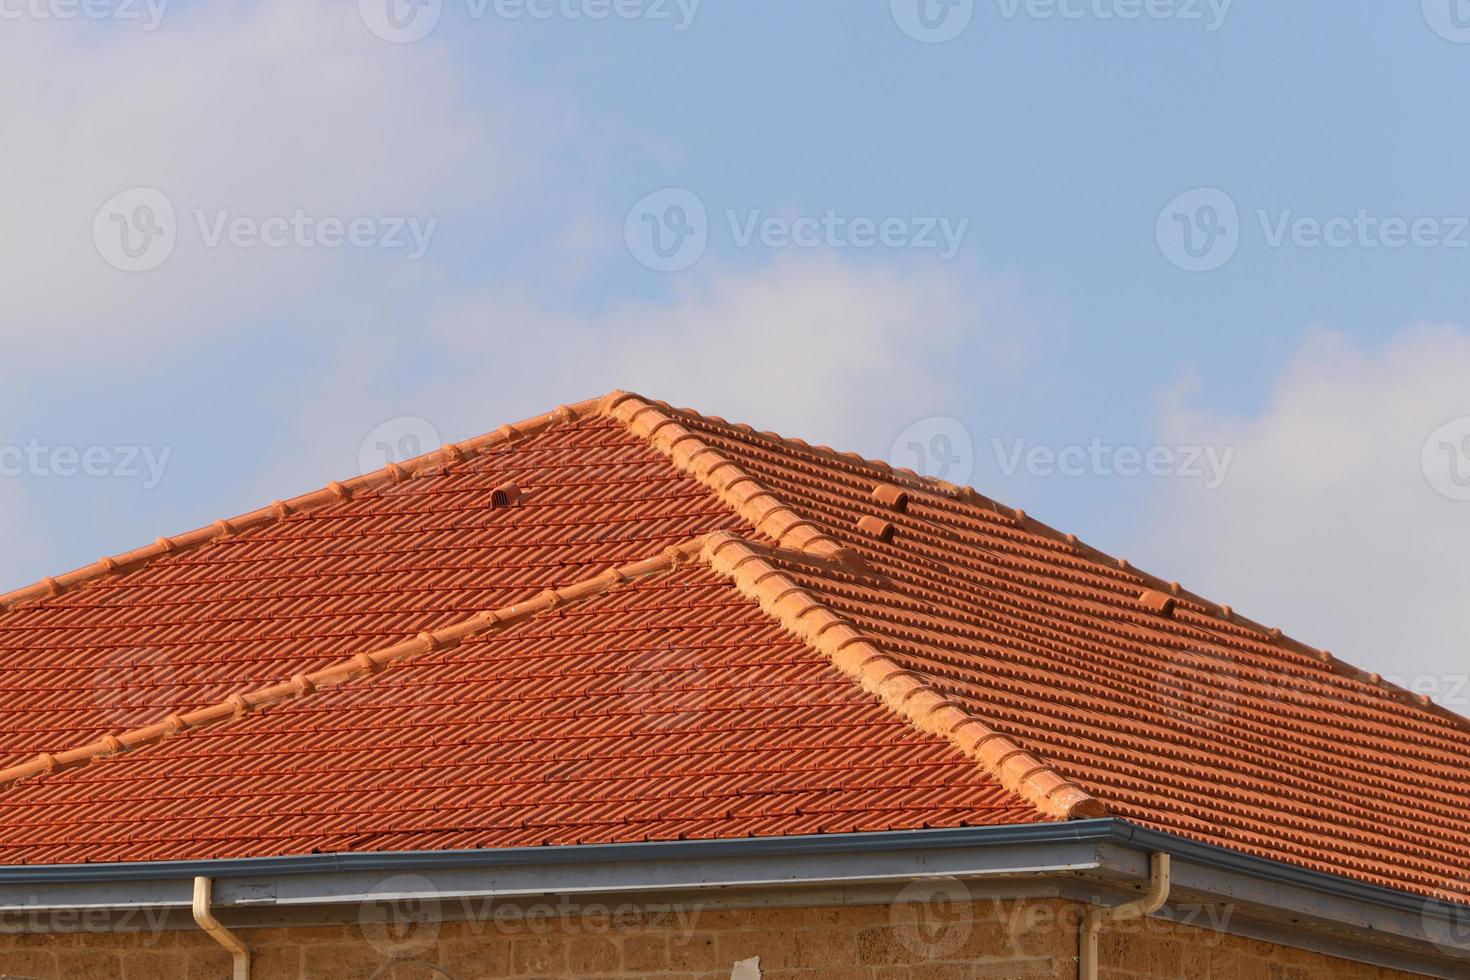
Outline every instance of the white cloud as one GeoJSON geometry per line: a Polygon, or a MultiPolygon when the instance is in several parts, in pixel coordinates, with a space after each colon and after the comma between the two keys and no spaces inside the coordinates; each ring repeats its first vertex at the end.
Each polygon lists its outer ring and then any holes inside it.
{"type": "MultiPolygon", "coordinates": [[[[1338,333],[1314,330],[1282,372],[1263,410],[1249,417],[1223,416],[1200,404],[1210,395],[1191,382],[1169,395],[1161,415],[1161,443],[1238,447],[1225,485],[1212,491],[1183,480],[1159,483],[1152,526],[1146,536],[1153,568],[1184,580],[1187,586],[1367,669],[1411,682],[1465,714],[1470,712],[1470,690],[1461,681],[1470,670],[1470,642],[1463,625],[1470,593],[1470,503],[1450,500],[1432,487],[1421,460],[1427,439],[1446,422],[1470,414],[1470,334],[1456,328],[1418,325],[1379,345],[1360,345],[1338,333]]],[[[1470,456],[1458,461],[1470,474],[1470,456]]]]}
{"type": "Polygon", "coordinates": [[[326,250],[204,248],[194,211],[262,219],[301,210],[314,217],[394,216],[471,218],[528,173],[538,145],[527,100],[481,99],[458,66],[434,43],[392,47],[368,35],[351,4],[261,0],[193,5],[169,12],[157,31],[76,21],[7,20],[0,34],[0,116],[6,123],[0,162],[0,198],[6,226],[0,237],[0,268],[5,278],[4,341],[54,351],[81,337],[93,344],[202,333],[344,294],[371,310],[374,297],[428,274],[426,268],[392,256],[326,250]],[[179,246],[163,266],[151,272],[127,274],[106,264],[92,242],[93,215],[114,194],[136,186],[161,189],[177,208],[179,246]]]}
{"type": "Polygon", "coordinates": [[[621,388],[810,440],[882,457],[908,422],[928,415],[964,413],[986,363],[1002,374],[1023,359],[1036,326],[1009,284],[990,281],[950,263],[903,270],[824,255],[785,258],[764,266],[689,275],[669,300],[626,302],[596,313],[550,309],[528,291],[484,290],[452,297],[442,308],[428,312],[413,344],[424,365],[421,380],[407,379],[393,345],[369,339],[343,355],[333,376],[313,379],[313,390],[290,393],[296,426],[255,485],[257,495],[276,496],[291,488],[309,489],[339,477],[356,463],[361,439],[395,415],[427,419],[445,439],[467,437],[568,402],[621,388]]]}

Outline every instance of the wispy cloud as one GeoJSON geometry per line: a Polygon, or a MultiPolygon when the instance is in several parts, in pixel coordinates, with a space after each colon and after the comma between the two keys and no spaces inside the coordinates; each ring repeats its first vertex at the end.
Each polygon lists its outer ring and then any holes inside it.
{"type": "Polygon", "coordinates": [[[1447,421],[1470,418],[1470,333],[1456,327],[1420,325],[1377,345],[1361,344],[1328,330],[1313,331],[1283,370],[1268,401],[1257,414],[1229,415],[1208,408],[1212,393],[1190,382],[1171,393],[1160,414],[1164,438],[1238,447],[1229,478],[1217,490],[1171,480],[1157,485],[1156,519],[1145,535],[1156,569],[1257,618],[1387,676],[1409,671],[1427,690],[1463,712],[1470,708],[1470,691],[1455,680],[1470,672],[1463,614],[1470,596],[1470,502],[1451,499],[1435,488],[1458,461],[1460,476],[1470,482],[1470,454],[1457,461],[1442,455],[1465,451],[1459,442],[1432,447],[1426,473],[1426,446],[1447,421]]]}
{"type": "Polygon", "coordinates": [[[0,156],[0,186],[8,228],[0,240],[0,268],[5,269],[5,341],[44,352],[83,337],[89,347],[132,347],[160,337],[220,330],[338,295],[362,305],[432,274],[382,243],[399,219],[440,220],[449,215],[474,223],[532,172],[539,150],[534,101],[477,99],[462,66],[433,43],[393,49],[369,37],[352,4],[261,2],[198,5],[174,12],[153,32],[55,20],[9,22],[0,36],[0,118],[6,119],[6,152],[0,156]],[[163,264],[146,272],[119,272],[94,242],[94,218],[103,235],[140,235],[171,206],[176,242],[163,264]],[[119,217],[98,212],[116,194],[142,188],[159,194],[123,199],[119,217]],[[376,233],[351,242],[352,221],[371,221],[376,233]],[[235,221],[271,239],[229,233],[235,221]]]}

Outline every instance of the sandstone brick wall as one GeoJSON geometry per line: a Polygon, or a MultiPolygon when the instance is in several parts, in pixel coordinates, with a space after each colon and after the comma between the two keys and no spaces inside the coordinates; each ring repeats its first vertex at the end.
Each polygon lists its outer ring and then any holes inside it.
{"type": "MultiPolygon", "coordinates": [[[[1074,980],[1078,905],[1059,900],[982,901],[913,905],[637,913],[632,910],[469,922],[440,921],[432,914],[393,920],[370,916],[353,925],[238,930],[255,951],[255,980],[482,980],[486,978],[560,978],[647,977],[728,980],[735,962],[758,956],[764,980],[872,980],[972,978],[1074,980]]],[[[1409,975],[1154,920],[1103,935],[1103,979],[1146,978],[1205,980],[1326,980],[1330,978],[1397,978],[1409,975]]],[[[200,932],[168,930],[125,934],[78,932],[55,935],[0,935],[0,976],[44,980],[218,980],[229,975],[229,957],[200,932]]]]}

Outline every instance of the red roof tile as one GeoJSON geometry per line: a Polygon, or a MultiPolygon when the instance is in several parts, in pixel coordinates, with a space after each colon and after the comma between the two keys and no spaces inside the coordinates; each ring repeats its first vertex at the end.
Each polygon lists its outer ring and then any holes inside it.
{"type": "Polygon", "coordinates": [[[1450,712],[1100,553],[974,493],[820,448],[670,409],[668,414],[799,514],[857,552],[873,574],[862,580],[840,577],[798,561],[784,564],[789,576],[837,614],[848,618],[891,657],[1079,783],[1115,816],[1208,843],[1384,886],[1425,893],[1465,894],[1470,858],[1470,722],[1450,712]],[[873,500],[875,480],[903,487],[910,498],[900,510],[873,500]],[[890,541],[861,532],[853,520],[861,515],[880,516],[896,527],[890,541]]]}
{"type": "Polygon", "coordinates": [[[616,393],[451,448],[0,597],[0,862],[28,863],[497,846],[961,826],[1111,814],[1187,837],[1343,876],[1420,893],[1450,888],[1470,871],[1470,724],[960,488],[616,393]]]}

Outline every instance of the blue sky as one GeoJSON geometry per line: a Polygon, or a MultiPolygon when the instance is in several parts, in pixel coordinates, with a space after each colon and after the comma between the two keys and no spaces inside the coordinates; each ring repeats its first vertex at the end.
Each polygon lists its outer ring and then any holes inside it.
{"type": "Polygon", "coordinates": [[[1470,278],[1464,92],[1470,89],[1470,4],[1080,0],[1046,1],[977,0],[965,28],[944,44],[909,37],[917,2],[622,2],[630,16],[589,19],[599,0],[523,5],[446,0],[421,41],[378,37],[388,2],[172,0],[152,25],[141,3],[97,18],[59,19],[62,0],[12,0],[0,25],[0,188],[10,239],[0,247],[0,447],[41,449],[0,476],[0,588],[19,585],[354,473],[375,429],[459,439],[618,386],[899,462],[910,432],[964,434],[971,483],[1095,544],[1382,672],[1402,674],[1465,712],[1463,609],[1470,566],[1457,469],[1430,473],[1441,426],[1470,415],[1470,278]],[[679,272],[648,269],[624,234],[635,204],[670,187],[689,190],[705,211],[703,254],[679,272]],[[1200,188],[1220,191],[1237,213],[1216,269],[1185,272],[1160,228],[1182,227],[1165,205],[1200,188]],[[147,271],[123,272],[106,239],[137,214],[139,187],[162,193],[173,210],[173,251],[147,271]],[[1091,461],[1068,477],[1043,460],[1094,445],[1170,450],[1173,472],[1130,478],[1091,461]],[[363,246],[328,247],[309,234],[270,248],[249,239],[299,212],[314,222],[368,220],[363,246]],[[895,245],[861,248],[821,230],[810,248],[768,243],[829,213],[843,222],[893,222],[895,245]],[[94,475],[57,476],[56,447],[103,448],[94,475]],[[912,245],[930,223],[965,229],[956,255],[912,245]],[[1180,473],[1194,448],[1230,461],[1219,482],[1180,473]],[[421,258],[389,244],[398,223],[429,231],[421,258]],[[1311,224],[1335,221],[1342,248],[1314,242],[1311,224]],[[775,236],[742,243],[739,228],[770,219],[775,236]],[[1393,220],[1418,229],[1418,241],[1391,248],[1393,220]],[[1043,465],[1007,464],[1040,446],[1043,465]],[[210,236],[241,218],[241,239],[210,236]]]}

